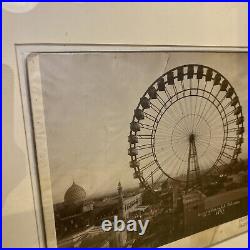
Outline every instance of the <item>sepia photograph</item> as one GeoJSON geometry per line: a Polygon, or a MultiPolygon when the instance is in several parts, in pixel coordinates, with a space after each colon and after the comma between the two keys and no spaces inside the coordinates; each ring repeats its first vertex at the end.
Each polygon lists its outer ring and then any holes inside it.
{"type": "Polygon", "coordinates": [[[57,247],[92,248],[140,248],[159,247],[248,215],[248,109],[248,55],[244,52],[200,51],[149,51],[137,49],[139,51],[92,51],[33,53],[27,58],[30,97],[39,175],[44,213],[45,229],[54,231],[57,247]]]}

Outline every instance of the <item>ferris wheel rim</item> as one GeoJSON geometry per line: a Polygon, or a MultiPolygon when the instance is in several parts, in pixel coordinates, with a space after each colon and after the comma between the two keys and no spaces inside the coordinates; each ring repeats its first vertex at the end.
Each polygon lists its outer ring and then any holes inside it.
{"type": "MultiPolygon", "coordinates": [[[[224,75],[223,75],[218,71],[210,67],[204,65],[196,64],[184,64],[186,65],[179,66],[172,69],[166,72],[156,79],[148,88],[145,92],[142,97],[146,97],[148,95],[148,91],[150,87],[154,87],[160,80],[170,72],[175,72],[178,68],[182,68],[190,66],[196,67],[201,66],[206,69],[208,70],[209,68],[213,72],[220,75],[222,78],[228,82],[228,86],[233,89],[233,93],[238,99],[238,96],[231,84],[224,75]]],[[[226,142],[225,138],[229,135],[227,130],[225,136],[225,128],[228,121],[227,119],[227,115],[223,107],[223,105],[219,105],[223,108],[221,112],[216,106],[217,105],[214,105],[218,111],[220,115],[222,120],[224,133],[222,148],[222,150],[226,143],[226,142]],[[224,111],[225,117],[223,118],[221,115],[222,111],[224,111]],[[226,119],[226,123],[224,123],[223,119],[225,118],[226,119]]],[[[176,179],[166,173],[163,169],[158,161],[156,155],[154,150],[153,152],[154,147],[152,147],[152,151],[154,160],[159,169],[169,178],[177,182],[186,182],[184,181],[176,180],[176,179]]],[[[218,161],[218,160],[224,152],[224,151],[221,150],[213,166],[209,168],[207,172],[209,172],[214,168],[218,161]]],[[[138,175],[138,179],[139,179],[141,183],[143,183],[146,188],[148,187],[148,183],[147,182],[144,178],[143,176],[138,175]]],[[[153,145],[153,140],[155,140],[155,134],[157,130],[158,126],[158,124],[155,129],[153,130],[152,128],[151,141],[151,145],[153,145]]],[[[162,117],[173,104],[178,101],[182,99],[183,98],[179,98],[167,108],[161,116],[162,117]]],[[[239,153],[234,153],[232,159],[238,158],[239,153]]],[[[140,172],[140,168],[134,167],[135,172],[140,172]]],[[[134,113],[132,121],[133,122],[137,121],[137,120],[134,113]]],[[[207,98],[203,96],[198,96],[207,100],[210,102],[212,101],[207,98]]],[[[141,104],[140,105],[140,101],[135,109],[139,109],[141,104]]],[[[242,109],[240,113],[237,117],[242,116],[243,118],[242,109]]],[[[173,84],[176,84],[176,79],[177,77],[174,78],[175,83],[173,84]]],[[[130,135],[132,135],[133,134],[131,130],[130,131],[130,135]]],[[[185,89],[184,92],[189,90],[191,89],[185,89]]],[[[161,119],[160,117],[160,120],[156,123],[159,124],[161,119]]],[[[200,89],[198,90],[205,91],[204,89],[200,89]]],[[[175,95],[170,98],[171,99],[173,99],[175,95]]],[[[212,93],[207,91],[207,93],[212,94],[212,93]]],[[[182,92],[178,92],[177,95],[181,93],[182,92]]],[[[219,101],[218,99],[216,100],[220,103],[220,99],[219,101]]],[[[187,97],[191,97],[189,96],[185,96],[184,98],[187,97]]],[[[194,77],[196,74],[198,73],[194,73],[194,77]]],[[[193,89],[197,90],[197,87],[193,89]]],[[[166,103],[170,101],[168,99],[166,103]]],[[[238,102],[241,107],[239,100],[238,101],[238,102]]],[[[148,189],[151,189],[150,185],[148,189]]],[[[158,116],[160,114],[157,114],[157,118],[158,116]]],[[[243,121],[242,123],[242,128],[243,126],[243,121]]],[[[201,76],[204,77],[205,75],[201,76]]],[[[183,74],[186,75],[188,74],[183,74]]],[[[238,127],[239,129],[239,124],[238,127]]],[[[130,146],[131,148],[131,143],[130,146]]],[[[227,129],[228,130],[228,126],[227,129]]]]}

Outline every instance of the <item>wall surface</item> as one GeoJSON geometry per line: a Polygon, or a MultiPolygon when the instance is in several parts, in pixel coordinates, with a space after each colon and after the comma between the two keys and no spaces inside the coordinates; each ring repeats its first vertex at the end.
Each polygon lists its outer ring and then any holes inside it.
{"type": "MultiPolygon", "coordinates": [[[[15,44],[30,43],[38,43],[123,44],[161,45],[234,46],[247,46],[247,3],[132,3],[4,3],[3,8],[3,87],[3,215],[3,247],[39,247],[37,228],[27,150],[17,65],[15,50],[15,44]]],[[[221,244],[220,247],[247,246],[247,234],[221,244]]]]}

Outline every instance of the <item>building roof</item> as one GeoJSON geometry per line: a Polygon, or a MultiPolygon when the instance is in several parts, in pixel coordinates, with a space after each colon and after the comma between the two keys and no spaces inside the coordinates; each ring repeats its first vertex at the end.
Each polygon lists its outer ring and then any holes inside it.
{"type": "Polygon", "coordinates": [[[77,203],[82,202],[84,201],[86,197],[86,193],[84,189],[85,188],[83,188],[75,183],[74,181],[73,184],[69,187],[64,196],[64,202],[67,203],[77,203]]]}

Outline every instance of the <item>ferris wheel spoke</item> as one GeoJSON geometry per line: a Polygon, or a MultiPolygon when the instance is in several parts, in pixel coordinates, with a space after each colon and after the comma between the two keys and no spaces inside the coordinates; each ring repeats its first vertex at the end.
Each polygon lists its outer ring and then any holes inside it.
{"type": "Polygon", "coordinates": [[[176,139],[172,139],[173,142],[181,142],[183,145],[183,141],[184,143],[186,138],[187,141],[188,139],[186,135],[183,136],[176,139]]]}
{"type": "Polygon", "coordinates": [[[181,122],[177,125],[179,126],[182,126],[185,131],[187,135],[191,133],[191,122],[193,114],[188,114],[190,115],[187,115],[183,117],[181,122]]]}
{"type": "Polygon", "coordinates": [[[144,166],[140,168],[141,173],[142,172],[155,165],[156,163],[154,159],[153,161],[151,161],[147,164],[144,166]]]}
{"type": "Polygon", "coordinates": [[[138,150],[142,150],[151,149],[152,147],[152,145],[150,144],[144,144],[142,145],[137,145],[136,149],[138,150]]]}
{"type": "Polygon", "coordinates": [[[144,176],[145,181],[147,181],[151,178],[152,178],[154,174],[160,170],[158,167],[154,169],[150,174],[145,177],[144,176]]]}
{"type": "MultiPolygon", "coordinates": [[[[164,156],[165,159],[166,157],[168,165],[171,166],[173,166],[169,163],[175,160],[178,161],[181,159],[179,155],[178,157],[175,152],[174,154],[173,151],[169,151],[168,154],[164,155],[166,154],[162,154],[162,158],[164,156]]],[[[161,157],[161,155],[159,154],[156,155],[161,157]]]]}
{"type": "Polygon", "coordinates": [[[173,162],[169,163],[173,166],[170,170],[169,168],[169,175],[175,178],[179,177],[178,176],[178,175],[175,174],[176,168],[178,166],[179,166],[180,159],[179,161],[175,159],[174,158],[173,162]]]}
{"type": "Polygon", "coordinates": [[[220,143],[222,140],[223,142],[224,136],[217,136],[219,137],[215,136],[210,135],[212,136],[199,135],[201,136],[197,136],[197,141],[201,140],[209,142],[216,142],[220,143]]]}
{"type": "Polygon", "coordinates": [[[198,112],[197,115],[199,117],[198,120],[195,125],[195,130],[197,128],[202,120],[202,119],[206,121],[206,120],[203,116],[206,106],[208,102],[208,101],[205,102],[204,100],[206,100],[206,99],[202,99],[201,103],[202,104],[204,101],[205,103],[202,109],[202,110],[201,114],[200,111],[201,109],[200,109],[202,105],[200,107],[198,112]]]}
{"type": "MultiPolygon", "coordinates": [[[[180,104],[181,111],[182,113],[183,118],[187,112],[186,113],[186,108],[185,103],[183,108],[183,99],[179,102],[180,104]]],[[[184,100],[185,102],[185,97],[184,100]]]]}
{"type": "Polygon", "coordinates": [[[170,158],[165,164],[168,164],[166,165],[170,167],[167,168],[167,173],[169,176],[173,176],[173,172],[176,165],[176,161],[177,162],[179,161],[175,158],[177,157],[172,157],[174,158],[170,158]]]}
{"type": "Polygon", "coordinates": [[[151,134],[138,134],[137,137],[141,140],[151,140],[152,139],[151,134]]]}
{"type": "Polygon", "coordinates": [[[203,98],[206,92],[206,89],[208,85],[208,81],[205,80],[205,82],[202,96],[203,98]]]}
{"type": "Polygon", "coordinates": [[[176,96],[178,100],[178,95],[176,88],[174,83],[172,86],[174,92],[174,96],[176,96]]]}
{"type": "Polygon", "coordinates": [[[200,84],[200,79],[198,79],[198,82],[196,94],[198,95],[199,88],[200,84]]]}
{"type": "MultiPolygon", "coordinates": [[[[222,121],[220,116],[219,115],[218,113],[217,118],[216,116],[213,120],[209,121],[211,120],[205,120],[208,125],[209,123],[209,127],[213,129],[213,131],[217,129],[217,128],[224,129],[224,123],[222,121]]],[[[215,112],[217,112],[216,110],[215,112]]]]}
{"type": "Polygon", "coordinates": [[[153,186],[153,187],[157,185],[156,184],[160,182],[160,180],[166,175],[163,173],[161,173],[159,177],[158,177],[156,181],[154,181],[153,186]]]}
{"type": "Polygon", "coordinates": [[[165,103],[161,96],[158,94],[156,94],[158,102],[162,105],[162,108],[165,104],[165,103]]]}
{"type": "Polygon", "coordinates": [[[175,140],[177,139],[173,140],[163,140],[159,142],[155,142],[154,146],[155,145],[157,147],[165,146],[166,144],[170,143],[174,143],[178,145],[179,144],[183,144],[183,139],[175,140]]]}
{"type": "Polygon", "coordinates": [[[236,122],[238,121],[238,118],[230,118],[232,119],[228,121],[228,125],[232,125],[237,123],[236,122]]]}
{"type": "Polygon", "coordinates": [[[171,151],[170,147],[166,146],[163,144],[161,145],[155,145],[155,148],[154,146],[157,155],[158,155],[163,152],[165,154],[169,153],[167,152],[171,152],[171,151]]]}
{"type": "Polygon", "coordinates": [[[137,159],[138,162],[142,161],[149,158],[149,157],[153,156],[153,153],[152,152],[142,155],[139,157],[137,159]]]}
{"type": "Polygon", "coordinates": [[[231,155],[224,151],[222,154],[222,156],[223,156],[228,159],[230,160],[234,159],[233,158],[231,155]]]}
{"type": "Polygon", "coordinates": [[[217,130],[217,127],[211,127],[209,123],[206,122],[205,124],[207,125],[201,126],[201,125],[196,128],[195,133],[198,137],[206,137],[210,138],[213,135],[221,135],[221,133],[225,130],[222,130],[223,126],[222,123],[218,128],[217,130]]]}
{"type": "Polygon", "coordinates": [[[178,103],[177,101],[177,105],[173,105],[173,110],[174,108],[173,113],[174,114],[178,114],[178,119],[179,119],[184,116],[184,114],[182,106],[182,102],[180,100],[178,103]],[[177,107],[178,104],[178,108],[177,107]],[[180,109],[180,113],[179,111],[180,109]]]}
{"type": "MultiPolygon", "coordinates": [[[[201,118],[202,118],[207,107],[207,104],[210,105],[212,104],[210,103],[211,102],[207,101],[206,101],[204,106],[200,115],[200,119],[198,121],[196,126],[198,126],[201,118]]],[[[209,99],[211,95],[211,92],[210,91],[208,98],[209,101],[209,99]]],[[[204,92],[203,93],[204,95],[204,92]]]]}
{"type": "Polygon", "coordinates": [[[192,116],[194,115],[190,114],[185,120],[184,122],[183,120],[183,125],[185,128],[187,135],[191,134],[192,133],[191,124],[192,116]]]}
{"type": "Polygon", "coordinates": [[[183,98],[182,99],[183,101],[184,111],[186,115],[190,112],[188,106],[189,108],[188,103],[188,99],[185,94],[187,90],[187,88],[183,93],[183,98]]]}
{"type": "Polygon", "coordinates": [[[144,112],[145,118],[146,118],[154,122],[156,119],[156,117],[146,112],[144,112]]]}
{"type": "Polygon", "coordinates": [[[178,122],[178,119],[175,115],[177,114],[172,114],[174,113],[170,110],[168,110],[168,111],[170,115],[167,116],[167,119],[164,115],[161,117],[161,121],[163,121],[168,122],[166,123],[172,122],[173,126],[174,125],[178,122]]]}
{"type": "Polygon", "coordinates": [[[237,142],[238,138],[238,136],[228,136],[227,139],[228,142],[237,142]]]}
{"type": "MultiPolygon", "coordinates": [[[[198,95],[198,91],[197,94],[195,98],[195,107],[194,114],[196,114],[197,104],[197,99],[199,98],[198,95]]],[[[194,117],[193,115],[192,126],[192,131],[193,133],[194,125],[195,115],[194,117]]],[[[198,81],[199,83],[199,80],[198,81]]],[[[198,89],[197,88],[197,90],[198,90],[198,89]]]]}
{"type": "Polygon", "coordinates": [[[191,92],[192,88],[192,78],[190,78],[189,81],[190,87],[189,89],[190,93],[190,97],[192,94],[192,90],[191,92]]]}
{"type": "Polygon", "coordinates": [[[242,113],[242,108],[239,104],[239,106],[233,108],[233,110],[229,111],[231,112],[226,113],[226,117],[233,116],[231,115],[235,116],[233,115],[238,115],[242,113]]]}
{"type": "Polygon", "coordinates": [[[162,161],[159,161],[159,162],[162,167],[166,165],[167,163],[169,166],[169,161],[170,163],[173,158],[174,160],[174,157],[172,153],[170,156],[164,158],[166,159],[162,161]]]}
{"type": "MultiPolygon", "coordinates": [[[[180,162],[178,169],[177,167],[177,171],[175,175],[176,176],[178,176],[180,170],[183,163],[185,163],[185,161],[183,160],[181,161],[180,162]]],[[[188,151],[189,146],[187,146],[185,151],[184,154],[184,160],[186,158],[188,151]]]]}
{"type": "Polygon", "coordinates": [[[225,146],[225,150],[226,149],[234,151],[234,150],[238,147],[227,144],[225,144],[224,148],[225,146]]]}
{"type": "Polygon", "coordinates": [[[166,129],[168,127],[173,128],[175,126],[176,122],[176,121],[169,117],[167,118],[169,119],[163,118],[161,120],[162,125],[165,125],[166,129]]]}
{"type": "Polygon", "coordinates": [[[143,123],[139,122],[139,124],[141,127],[141,128],[149,130],[153,130],[155,128],[151,125],[150,125],[143,123]]]}
{"type": "Polygon", "coordinates": [[[191,132],[187,129],[189,128],[186,128],[185,124],[183,125],[181,124],[176,124],[175,129],[176,131],[176,129],[183,133],[183,134],[187,134],[186,135],[190,133],[191,132]],[[180,126],[182,125],[182,127],[180,126]]]}
{"type": "Polygon", "coordinates": [[[181,84],[181,85],[183,96],[184,98],[185,95],[185,90],[186,90],[184,85],[184,81],[182,79],[181,84]]]}
{"type": "Polygon", "coordinates": [[[197,142],[198,143],[200,143],[204,145],[206,144],[207,145],[212,145],[210,146],[214,145],[218,145],[216,144],[220,145],[221,143],[221,141],[209,140],[202,139],[198,139],[197,142]]]}
{"type": "Polygon", "coordinates": [[[209,155],[205,155],[207,156],[203,158],[207,160],[207,164],[208,165],[204,166],[204,169],[210,168],[209,167],[214,165],[215,161],[215,160],[218,156],[219,155],[214,153],[216,152],[212,151],[209,155]]]}
{"type": "Polygon", "coordinates": [[[218,143],[218,144],[222,142],[224,138],[225,137],[217,138],[203,137],[201,137],[196,140],[198,141],[202,141],[208,143],[218,143]]]}
{"type": "MultiPolygon", "coordinates": [[[[177,122],[172,124],[170,125],[172,125],[171,128],[175,128],[177,130],[181,133],[185,133],[185,131],[186,133],[185,128],[181,128],[179,124],[177,122]]],[[[167,125],[168,123],[167,124],[166,119],[163,119],[162,122],[163,124],[167,125]]]]}
{"type": "Polygon", "coordinates": [[[199,145],[199,143],[203,143],[207,145],[210,145],[211,141],[210,143],[210,140],[206,140],[198,139],[197,141],[197,145],[199,145]]]}
{"type": "MultiPolygon", "coordinates": [[[[173,137],[172,133],[170,134],[169,134],[162,132],[161,133],[159,132],[156,134],[157,140],[169,140],[173,137]]],[[[185,137],[181,134],[177,135],[179,134],[177,134],[174,139],[183,138],[185,137]]]]}
{"type": "MultiPolygon", "coordinates": [[[[215,147],[210,144],[208,146],[206,143],[206,152],[205,150],[206,154],[205,152],[204,157],[207,156],[205,157],[210,157],[211,155],[211,154],[215,153],[213,154],[219,155],[220,148],[215,147]]],[[[201,145],[205,145],[201,142],[197,143],[197,145],[199,145],[200,147],[204,147],[201,145]]],[[[199,155],[199,152],[198,153],[199,155]]]]}
{"type": "MultiPolygon", "coordinates": [[[[190,90],[190,95],[191,97],[187,99],[189,100],[189,107],[191,116],[193,113],[193,107],[192,102],[193,98],[192,100],[192,95],[191,96],[192,92],[191,93],[192,85],[192,81],[190,78],[190,88],[189,92],[190,90]]],[[[191,117],[191,125],[192,123],[192,115],[191,117]]]]}
{"type": "Polygon", "coordinates": [[[199,137],[205,136],[210,137],[211,137],[212,131],[211,127],[207,122],[205,127],[205,125],[203,126],[199,126],[199,127],[195,129],[195,134],[199,137]]]}
{"type": "Polygon", "coordinates": [[[207,105],[205,111],[204,109],[205,114],[209,113],[211,108],[214,106],[214,102],[218,99],[216,99],[219,93],[219,90],[216,95],[214,95],[210,92],[208,97],[206,98],[208,101],[207,103],[209,104],[207,105]]]}
{"type": "Polygon", "coordinates": [[[215,109],[213,104],[210,105],[208,110],[206,110],[205,115],[202,117],[209,122],[211,124],[212,124],[211,121],[212,119],[213,121],[214,115],[217,119],[217,115],[220,115],[218,111],[218,110],[215,109]]]}
{"type": "Polygon", "coordinates": [[[211,150],[210,155],[206,155],[208,156],[202,158],[201,161],[204,162],[204,163],[200,165],[200,167],[202,171],[207,170],[212,166],[213,166],[215,162],[214,158],[217,158],[218,157],[218,153],[217,155],[212,151],[211,150]]]}
{"type": "MultiPolygon", "coordinates": [[[[218,149],[220,149],[215,146],[210,142],[209,143],[209,147],[214,148],[218,153],[218,150],[218,149]]],[[[202,140],[200,140],[196,143],[203,144],[207,144],[207,142],[202,140]]]]}
{"type": "MultiPolygon", "coordinates": [[[[226,124],[222,122],[222,119],[221,121],[219,114],[218,116],[213,118],[214,119],[207,120],[207,124],[209,124],[210,129],[211,127],[211,132],[213,132],[214,134],[218,131],[217,130],[221,132],[224,131],[225,131],[226,127],[226,124]]],[[[216,112],[218,111],[213,111],[216,112]]]]}
{"type": "MultiPolygon", "coordinates": [[[[181,116],[184,116],[184,111],[182,105],[182,101],[178,101],[180,102],[177,102],[179,108],[177,109],[181,111],[180,114],[181,112],[181,116]]],[[[179,100],[179,94],[181,93],[177,92],[177,91],[174,85],[176,96],[177,96],[177,100],[179,100]]]]}
{"type": "Polygon", "coordinates": [[[176,155],[174,154],[170,151],[168,152],[156,152],[156,155],[159,160],[160,165],[161,164],[163,163],[162,160],[164,161],[164,165],[166,163],[170,164],[168,163],[170,162],[174,159],[176,159],[176,155]]]}
{"type": "Polygon", "coordinates": [[[153,111],[157,114],[160,112],[160,109],[155,105],[151,102],[150,101],[150,106],[153,111]]]}
{"type": "MultiPolygon", "coordinates": [[[[199,116],[198,121],[197,123],[196,121],[195,129],[197,126],[197,124],[201,118],[200,115],[199,117],[201,107],[204,99],[202,97],[199,103],[199,107],[197,113],[198,118],[199,116]]],[[[205,93],[203,90],[203,95],[204,97],[204,93],[205,93]]]]}
{"type": "Polygon", "coordinates": [[[209,136],[203,135],[202,136],[202,137],[207,138],[215,139],[213,138],[220,138],[218,139],[224,138],[224,134],[219,133],[219,135],[213,136],[215,135],[211,135],[211,138],[210,136],[209,134],[209,136]]]}
{"type": "Polygon", "coordinates": [[[220,158],[216,161],[215,165],[216,164],[217,166],[218,163],[222,165],[220,166],[224,166],[228,164],[223,160],[220,158]]]}
{"type": "Polygon", "coordinates": [[[165,157],[168,159],[168,155],[170,157],[176,157],[172,154],[172,150],[168,149],[170,150],[166,150],[166,148],[160,148],[162,149],[157,149],[155,152],[155,153],[158,159],[159,157],[159,159],[164,156],[165,157]]]}
{"type": "MultiPolygon", "coordinates": [[[[168,134],[163,132],[161,133],[157,133],[155,137],[156,137],[156,140],[154,141],[165,142],[163,141],[168,141],[170,142],[173,137],[172,133],[170,134],[169,132],[168,134]]],[[[174,139],[177,139],[182,137],[183,136],[180,132],[178,135],[177,133],[174,139]]]]}
{"type": "Polygon", "coordinates": [[[210,114],[209,112],[206,116],[208,121],[212,121],[212,123],[214,119],[220,119],[221,121],[221,117],[222,117],[219,112],[224,112],[222,111],[218,111],[218,108],[217,108],[213,110],[211,108],[210,114]]]}
{"type": "MultiPolygon", "coordinates": [[[[184,145],[183,139],[178,139],[180,140],[169,140],[161,141],[156,143],[155,141],[154,145],[155,147],[160,148],[164,148],[166,144],[169,145],[167,144],[172,144],[173,146],[173,144],[177,146],[181,146],[184,145]]],[[[169,146],[166,146],[166,148],[169,148],[169,146]]]]}
{"type": "Polygon", "coordinates": [[[213,157],[218,157],[215,155],[216,156],[211,155],[211,156],[205,158],[203,166],[202,164],[201,167],[202,171],[209,170],[209,168],[215,164],[215,161],[213,157]]]}
{"type": "Polygon", "coordinates": [[[216,149],[211,149],[210,153],[212,157],[212,153],[214,152],[214,155],[217,156],[217,159],[215,163],[215,165],[218,160],[225,163],[222,164],[226,164],[226,163],[223,159],[222,161],[222,156],[226,158],[227,160],[231,160],[232,158],[231,156],[222,150],[221,151],[218,155],[218,151],[214,150],[216,149]]]}
{"type": "Polygon", "coordinates": [[[172,98],[167,88],[166,89],[165,87],[164,92],[167,97],[169,101],[170,99],[171,104],[172,102],[172,98]]]}
{"type": "Polygon", "coordinates": [[[200,161],[200,168],[202,171],[207,169],[209,165],[210,166],[214,163],[210,161],[212,160],[208,160],[210,159],[206,157],[206,158],[203,157],[200,161]]]}
{"type": "MultiPolygon", "coordinates": [[[[166,111],[169,113],[168,118],[174,121],[175,125],[176,124],[182,115],[182,113],[179,113],[175,106],[175,104],[173,104],[173,105],[167,108],[166,111]],[[171,119],[170,117],[171,115],[171,119]]],[[[163,116],[163,120],[165,117],[166,116],[163,116]]]]}

